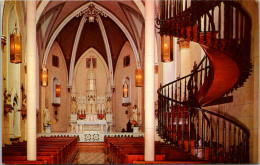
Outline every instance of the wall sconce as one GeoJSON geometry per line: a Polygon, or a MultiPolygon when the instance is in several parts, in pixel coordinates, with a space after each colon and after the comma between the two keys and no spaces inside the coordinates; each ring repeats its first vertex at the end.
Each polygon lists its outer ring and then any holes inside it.
{"type": "Polygon", "coordinates": [[[143,69],[136,69],[135,72],[135,86],[138,87],[143,87],[143,69]]]}
{"type": "Polygon", "coordinates": [[[60,106],[61,89],[61,87],[60,80],[56,77],[54,79],[53,77],[52,84],[52,105],[56,107],[60,106]]]}
{"type": "Polygon", "coordinates": [[[123,97],[126,98],[128,97],[128,85],[126,81],[125,80],[123,87],[123,97]]]}
{"type": "Polygon", "coordinates": [[[56,84],[56,97],[60,97],[61,95],[61,85],[60,84],[56,84]]]}
{"type": "Polygon", "coordinates": [[[10,62],[13,63],[20,63],[22,62],[21,47],[21,35],[17,33],[17,27],[15,23],[15,27],[13,32],[14,33],[10,35],[10,62]]]}
{"type": "Polygon", "coordinates": [[[48,69],[46,68],[42,68],[41,71],[41,85],[44,87],[48,86],[48,69]]]}
{"type": "Polygon", "coordinates": [[[161,62],[169,62],[173,61],[173,37],[168,35],[162,35],[161,38],[161,62]]]}

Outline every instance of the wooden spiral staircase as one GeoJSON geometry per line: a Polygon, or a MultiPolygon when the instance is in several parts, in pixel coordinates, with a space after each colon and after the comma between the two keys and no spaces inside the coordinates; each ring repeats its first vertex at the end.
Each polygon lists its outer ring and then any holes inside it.
{"type": "Polygon", "coordinates": [[[243,125],[229,117],[203,109],[203,105],[209,103],[242,86],[250,74],[252,66],[250,62],[250,45],[251,21],[248,15],[242,8],[239,3],[232,1],[211,1],[207,0],[195,1],[190,1],[166,0],[161,2],[161,9],[160,18],[156,19],[156,27],[159,27],[161,36],[165,35],[180,38],[199,43],[207,55],[202,60],[192,71],[189,75],[183,77],[163,86],[158,89],[158,133],[165,141],[174,146],[180,148],[183,152],[187,152],[211,163],[249,163],[249,131],[243,125]]]}

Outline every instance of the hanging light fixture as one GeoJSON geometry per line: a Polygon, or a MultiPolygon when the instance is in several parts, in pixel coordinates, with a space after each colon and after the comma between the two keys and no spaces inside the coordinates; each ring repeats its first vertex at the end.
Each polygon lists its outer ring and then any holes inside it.
{"type": "Polygon", "coordinates": [[[56,97],[60,97],[61,95],[61,85],[60,84],[56,84],[56,97]]]}
{"type": "Polygon", "coordinates": [[[123,85],[123,97],[126,98],[128,97],[128,85],[126,81],[125,81],[123,85]]]}
{"type": "Polygon", "coordinates": [[[15,22],[15,27],[13,32],[10,36],[10,62],[13,63],[20,63],[22,62],[21,47],[21,36],[22,35],[18,34],[18,29],[16,25],[16,24],[15,22]]]}
{"type": "Polygon", "coordinates": [[[46,68],[42,68],[41,71],[41,85],[44,87],[48,86],[48,69],[46,68]]]}
{"type": "Polygon", "coordinates": [[[164,62],[169,62],[173,61],[173,37],[168,35],[161,35],[161,61],[164,62]]]}
{"type": "Polygon", "coordinates": [[[135,86],[138,87],[143,87],[143,69],[136,69],[135,72],[135,86]]]}

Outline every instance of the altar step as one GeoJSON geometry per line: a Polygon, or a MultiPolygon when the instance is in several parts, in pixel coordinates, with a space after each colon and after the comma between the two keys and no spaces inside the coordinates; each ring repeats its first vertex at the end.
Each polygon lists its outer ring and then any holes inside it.
{"type": "Polygon", "coordinates": [[[81,148],[86,148],[84,147],[91,148],[89,147],[96,148],[104,148],[105,147],[105,143],[103,142],[80,142],[82,143],[78,143],[78,147],[81,148]]]}

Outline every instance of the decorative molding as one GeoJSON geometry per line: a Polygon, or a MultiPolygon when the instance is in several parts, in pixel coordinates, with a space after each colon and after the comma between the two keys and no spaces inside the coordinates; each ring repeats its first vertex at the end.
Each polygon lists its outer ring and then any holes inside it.
{"type": "Polygon", "coordinates": [[[75,16],[77,17],[81,17],[79,16],[85,15],[82,17],[86,20],[84,21],[85,23],[88,19],[89,22],[94,22],[96,20],[98,22],[101,20],[97,18],[99,15],[106,17],[107,17],[106,13],[105,13],[101,10],[95,8],[94,4],[91,2],[88,7],[88,8],[82,10],[75,16]]]}
{"type": "Polygon", "coordinates": [[[155,74],[158,74],[158,65],[156,65],[154,66],[155,74]]]}
{"type": "Polygon", "coordinates": [[[144,137],[144,133],[136,133],[128,132],[130,133],[125,132],[125,133],[120,132],[104,133],[96,132],[92,131],[88,131],[84,133],[37,133],[38,137],[78,137],[78,142],[104,142],[104,138],[107,137],[144,137]]]}
{"type": "Polygon", "coordinates": [[[180,49],[189,48],[190,48],[190,41],[182,38],[178,39],[178,42],[177,42],[179,45],[180,49]]]}

